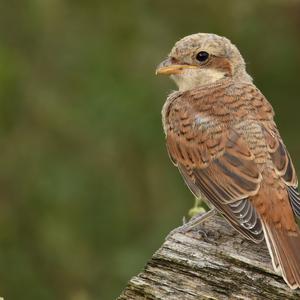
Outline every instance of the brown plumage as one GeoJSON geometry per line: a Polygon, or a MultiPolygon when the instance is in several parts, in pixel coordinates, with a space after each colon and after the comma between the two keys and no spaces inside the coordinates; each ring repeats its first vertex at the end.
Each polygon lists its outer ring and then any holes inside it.
{"type": "Polygon", "coordinates": [[[202,196],[225,217],[228,222],[243,235],[254,242],[259,243],[265,237],[275,270],[282,274],[289,286],[294,289],[300,287],[300,232],[296,220],[300,215],[300,197],[297,189],[298,181],[290,156],[281,138],[273,118],[274,113],[271,105],[253,83],[251,77],[247,74],[244,61],[238,50],[228,39],[212,34],[194,34],[177,42],[168,57],[157,69],[157,73],[171,75],[179,87],[179,91],[174,92],[168,97],[162,112],[168,152],[172,161],[178,168],[188,186],[195,196],[202,196]]]}

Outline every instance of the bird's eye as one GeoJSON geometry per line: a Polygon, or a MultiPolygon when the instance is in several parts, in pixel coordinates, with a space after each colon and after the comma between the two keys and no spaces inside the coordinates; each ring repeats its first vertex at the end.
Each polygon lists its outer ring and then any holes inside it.
{"type": "Polygon", "coordinates": [[[196,59],[201,62],[202,62],[206,61],[209,57],[209,54],[208,53],[204,51],[200,51],[196,56],[196,59]]]}

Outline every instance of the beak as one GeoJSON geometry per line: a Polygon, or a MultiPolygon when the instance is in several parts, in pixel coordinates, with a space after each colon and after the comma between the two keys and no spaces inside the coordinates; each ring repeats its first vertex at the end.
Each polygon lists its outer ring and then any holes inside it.
{"type": "Polygon", "coordinates": [[[157,68],[156,71],[156,75],[167,75],[178,74],[182,73],[182,71],[186,69],[190,69],[197,68],[197,66],[185,64],[173,63],[171,60],[171,58],[167,58],[167,59],[160,63],[157,68]]]}

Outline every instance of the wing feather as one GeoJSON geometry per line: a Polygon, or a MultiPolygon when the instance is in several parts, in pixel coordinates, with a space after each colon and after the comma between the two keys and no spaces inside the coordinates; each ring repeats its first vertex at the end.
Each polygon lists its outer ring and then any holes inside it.
{"type": "Polygon", "coordinates": [[[290,156],[279,134],[275,124],[271,123],[272,126],[269,128],[264,128],[265,137],[268,145],[268,149],[276,171],[281,177],[285,183],[291,205],[293,209],[295,215],[300,219],[300,196],[298,190],[298,181],[295,169],[290,156]]]}
{"type": "Polygon", "coordinates": [[[227,142],[221,148],[223,136],[218,143],[220,151],[216,155],[212,156],[204,143],[196,147],[182,140],[178,135],[170,134],[167,137],[167,146],[170,157],[176,162],[188,186],[197,197],[203,196],[216,207],[231,224],[240,232],[249,239],[259,243],[263,238],[263,229],[256,211],[248,198],[249,197],[256,194],[260,186],[261,179],[261,175],[254,161],[254,158],[243,140],[236,131],[232,130],[227,134],[227,142]]]}
{"type": "Polygon", "coordinates": [[[291,204],[294,212],[297,217],[300,218],[300,196],[297,187],[288,186],[287,189],[288,189],[288,193],[291,204]]]}

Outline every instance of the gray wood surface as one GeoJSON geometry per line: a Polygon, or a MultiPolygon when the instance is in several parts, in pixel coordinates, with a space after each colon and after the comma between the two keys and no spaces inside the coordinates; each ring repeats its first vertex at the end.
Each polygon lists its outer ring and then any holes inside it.
{"type": "Polygon", "coordinates": [[[201,231],[195,231],[184,234],[174,231],[169,235],[159,250],[154,254],[141,273],[131,279],[117,300],[124,300],[133,299],[137,300],[146,299],[180,300],[213,299],[300,299],[300,290],[291,290],[285,283],[273,270],[265,242],[257,245],[246,240],[229,225],[222,217],[215,216],[201,224],[201,231]]]}

